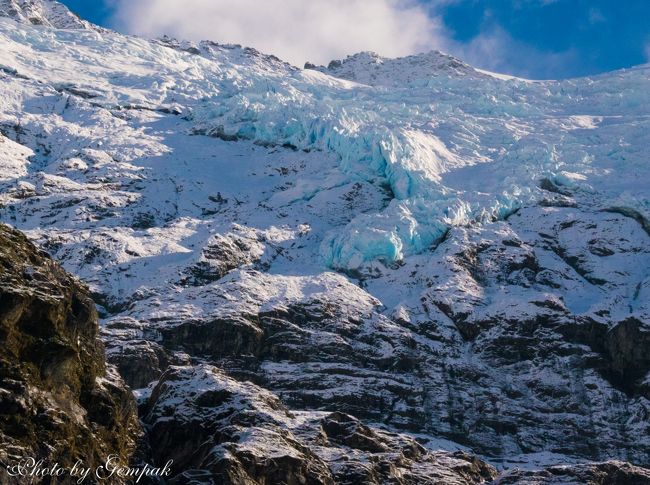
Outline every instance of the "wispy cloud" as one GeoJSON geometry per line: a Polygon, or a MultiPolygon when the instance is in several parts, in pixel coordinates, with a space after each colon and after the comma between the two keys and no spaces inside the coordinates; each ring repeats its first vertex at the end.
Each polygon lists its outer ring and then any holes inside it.
{"type": "Polygon", "coordinates": [[[606,21],[606,17],[604,15],[601,10],[595,7],[593,7],[589,9],[588,14],[588,20],[591,25],[594,25],[602,23],[606,21]]]}
{"type": "MultiPolygon", "coordinates": [[[[324,0],[104,0],[116,11],[111,24],[119,30],[150,37],[168,35],[191,40],[211,40],[222,43],[237,43],[276,55],[299,66],[308,61],[321,64],[362,51],[371,50],[388,57],[396,57],[438,49],[456,56],[477,67],[498,72],[533,78],[552,78],[575,72],[584,62],[577,48],[560,51],[549,51],[513,37],[500,23],[492,8],[476,6],[484,16],[480,30],[472,39],[461,42],[454,39],[454,35],[443,23],[444,14],[450,6],[466,5],[472,0],[324,0]]],[[[513,9],[543,9],[562,0],[511,0],[513,9]]],[[[581,11],[584,21],[593,25],[606,20],[601,10],[593,7],[581,11]]],[[[650,43],[645,55],[650,63],[650,43]]]]}
{"type": "Polygon", "coordinates": [[[512,66],[517,66],[518,76],[538,79],[556,77],[558,72],[563,72],[569,66],[579,61],[579,53],[573,49],[560,52],[554,52],[542,51],[515,39],[507,32],[497,25],[493,25],[466,43],[447,42],[447,48],[456,55],[474,66],[499,73],[512,73],[512,66]]]}
{"type": "Polygon", "coordinates": [[[299,66],[308,61],[323,63],[358,51],[371,50],[390,57],[412,54],[446,46],[442,23],[414,0],[236,0],[116,0],[116,13],[112,24],[122,30],[152,37],[166,34],[192,40],[209,39],[224,43],[238,43],[272,53],[299,66]]]}

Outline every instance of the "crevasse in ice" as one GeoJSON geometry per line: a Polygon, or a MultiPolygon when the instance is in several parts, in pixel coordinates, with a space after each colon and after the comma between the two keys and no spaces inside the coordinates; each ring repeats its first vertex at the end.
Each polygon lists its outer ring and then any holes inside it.
{"type": "MultiPolygon", "coordinates": [[[[353,62],[338,74],[371,83],[361,84],[313,70],[301,70],[251,50],[205,42],[196,47],[167,40],[157,44],[115,34],[109,52],[101,41],[102,32],[33,31],[14,27],[1,29],[5,49],[0,55],[0,65],[21,65],[24,73],[43,70],[43,66],[30,66],[30,59],[51,59],[50,81],[67,90],[71,81],[55,66],[63,57],[78,74],[73,88],[92,90],[93,101],[108,106],[142,106],[154,109],[181,107],[182,116],[192,121],[195,131],[231,139],[248,139],[264,145],[286,145],[301,150],[335,152],[348,177],[387,186],[392,199],[381,213],[359,215],[343,227],[332,230],[322,241],[321,254],[329,267],[352,270],[376,259],[389,263],[430,248],[452,225],[486,222],[508,216],[520,206],[535,202],[540,196],[539,184],[545,179],[566,189],[600,192],[604,206],[625,206],[648,218],[648,162],[644,147],[650,146],[650,67],[646,66],[587,79],[537,82],[496,77],[453,62],[437,52],[410,57],[408,62],[371,57],[372,62],[353,62]],[[131,63],[127,75],[120,65],[127,56],[131,63]],[[24,48],[39,51],[39,56],[25,55],[24,48]],[[392,76],[403,83],[385,83],[392,76]],[[373,69],[372,76],[358,70],[373,69]]],[[[319,189],[311,186],[297,196],[309,200],[319,189]]]]}

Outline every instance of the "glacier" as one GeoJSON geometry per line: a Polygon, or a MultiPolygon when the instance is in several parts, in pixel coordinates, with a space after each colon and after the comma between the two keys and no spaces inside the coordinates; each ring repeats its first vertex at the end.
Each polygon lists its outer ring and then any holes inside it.
{"type": "MultiPolygon", "coordinates": [[[[581,81],[545,82],[497,79],[468,67],[461,75],[454,71],[432,76],[417,63],[400,86],[366,85],[327,76],[315,70],[301,70],[259,54],[247,55],[244,49],[205,42],[197,46],[172,42],[150,43],[143,40],[113,35],[110,51],[105,52],[102,32],[39,30],[19,28],[4,28],[1,63],[27,76],[36,76],[35,69],[45,69],[47,82],[64,90],[70,79],[52,64],[63,61],[77,72],[73,89],[92,95],[92,102],[109,108],[139,106],[155,109],[180,109],[195,133],[250,140],[256,143],[336,153],[346,174],[387,184],[394,195],[394,202],[380,214],[362,217],[328,235],[322,246],[322,258],[331,268],[353,270],[377,259],[392,263],[433,246],[450,226],[501,219],[540,197],[538,186],[542,178],[560,182],[569,180],[563,173],[583,175],[572,179],[582,190],[603,192],[604,205],[623,205],[647,217],[648,199],[645,187],[636,183],[649,175],[642,148],[647,144],[650,99],[647,93],[648,70],[645,66],[581,81]],[[136,53],[135,63],[125,76],[123,59],[136,53]],[[603,139],[616,141],[612,145],[595,142],[603,139]],[[37,56],[39,66],[29,64],[37,56]],[[475,90],[480,96],[466,96],[475,90]]],[[[375,64],[361,66],[389,79],[406,69],[377,57],[375,64]]],[[[308,198],[314,195],[308,191],[295,197],[308,198]]]]}
{"type": "Polygon", "coordinates": [[[583,477],[617,459],[650,467],[648,323],[650,319],[650,162],[650,64],[576,80],[527,80],[481,71],[438,51],[393,60],[362,52],[323,66],[299,68],[248,47],[162,38],[150,40],[120,34],[79,20],[59,3],[41,0],[0,0],[0,220],[19,229],[90,287],[99,310],[110,363],[116,366],[148,412],[140,417],[163,440],[181,441],[183,425],[202,419],[212,435],[197,434],[213,445],[196,466],[203,471],[229,456],[292,457],[334,477],[317,483],[343,483],[357,465],[386,481],[389,468],[418,484],[437,469],[448,483],[487,483],[498,475],[467,457],[479,456],[504,474],[504,483],[526,483],[517,469],[540,469],[562,462],[565,473],[583,477]],[[210,441],[230,418],[223,414],[234,406],[241,421],[223,444],[210,441]],[[182,402],[172,420],[164,413],[182,402]],[[225,392],[232,397],[204,406],[225,392]]]}

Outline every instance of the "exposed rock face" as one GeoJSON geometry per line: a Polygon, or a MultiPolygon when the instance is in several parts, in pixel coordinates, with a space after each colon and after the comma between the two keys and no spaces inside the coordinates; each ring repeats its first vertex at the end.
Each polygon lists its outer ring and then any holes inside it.
{"type": "Polygon", "coordinates": [[[66,29],[99,29],[88,22],[81,19],[70,11],[64,6],[57,2],[38,0],[0,0],[0,16],[6,16],[18,21],[42,26],[66,29]]]}
{"type": "MultiPolygon", "coordinates": [[[[488,75],[438,53],[391,60],[364,53],[321,70],[338,77],[298,69],[248,48],[162,39],[151,42],[114,33],[35,26],[14,8],[0,19],[0,218],[20,228],[90,286],[101,313],[108,358],[137,393],[156,462],[174,458],[175,483],[211,483],[490,483],[499,468],[504,483],[551,479],[602,482],[619,477],[637,480],[650,465],[649,383],[650,259],[649,213],[650,79],[646,66],[583,80],[527,82],[488,75]]],[[[69,358],[77,349],[63,338],[58,351],[24,351],[31,360],[49,355],[71,367],[71,380],[81,379],[69,358]]],[[[61,5],[38,1],[42,12],[61,5]]],[[[38,379],[63,380],[57,372],[38,379]]],[[[32,346],[29,335],[19,345],[32,346]]]]}
{"type": "Polygon", "coordinates": [[[2,483],[25,483],[19,479],[11,479],[3,474],[8,466],[28,456],[69,467],[79,460],[89,467],[100,466],[110,454],[118,454],[126,464],[133,453],[140,430],[134,398],[113,367],[106,367],[103,346],[100,340],[95,308],[86,288],[70,276],[56,263],[27,240],[23,234],[0,224],[0,462],[2,483]]]}
{"type": "MultiPolygon", "coordinates": [[[[570,207],[533,207],[490,227],[453,230],[433,255],[412,261],[390,272],[396,280],[413,274],[413,284],[425,286],[420,299],[425,317],[412,312],[390,318],[364,290],[335,274],[294,288],[295,296],[276,301],[277,294],[287,295],[276,277],[271,290],[269,277],[254,270],[238,271],[210,286],[184,289],[181,298],[191,300],[201,311],[184,316],[179,304],[168,305],[165,312],[145,300],[134,305],[128,315],[110,319],[106,329],[144,323],[150,338],[158,335],[163,346],[210,361],[240,379],[248,379],[273,392],[293,410],[339,410],[318,422],[306,420],[300,438],[319,428],[320,438],[307,443],[327,443],[334,448],[353,447],[360,453],[393,453],[404,446],[382,440],[358,419],[385,423],[400,431],[441,436],[508,463],[517,456],[544,451],[594,461],[618,456],[645,465],[650,452],[646,441],[628,438],[648,434],[646,334],[647,302],[634,300],[621,308],[630,281],[642,276],[649,245],[628,243],[648,237],[634,220],[617,214],[580,211],[570,207]],[[590,227],[594,234],[585,241],[567,235],[578,226],[590,227]],[[592,315],[578,315],[581,298],[591,298],[595,309],[592,315]],[[608,249],[606,257],[593,250],[595,246],[608,249]],[[603,264],[616,266],[617,273],[602,269],[603,264]],[[623,227],[627,239],[613,236],[623,227]],[[156,319],[142,320],[149,311],[156,319]]],[[[331,469],[336,481],[362,472],[336,466],[331,469]]],[[[364,468],[365,479],[381,481],[377,471],[364,468]]],[[[363,282],[371,288],[382,278],[363,282]]]]}
{"type": "Polygon", "coordinates": [[[370,428],[353,417],[339,413],[294,413],[288,410],[275,395],[251,383],[234,380],[215,367],[200,365],[185,367],[173,367],[167,370],[153,390],[143,415],[151,442],[156,443],[155,454],[159,463],[173,458],[180,475],[172,479],[172,483],[187,483],[191,480],[210,480],[226,484],[284,483],[289,484],[383,484],[387,483],[464,485],[483,483],[497,476],[494,468],[475,458],[462,453],[431,453],[411,438],[370,428]]]}
{"type": "Polygon", "coordinates": [[[156,443],[154,457],[160,462],[174,458],[176,468],[183,471],[183,480],[197,474],[201,476],[209,474],[220,483],[294,483],[333,484],[329,470],[325,464],[306,447],[298,442],[291,432],[286,429],[286,424],[293,417],[274,395],[252,384],[239,382],[225,376],[222,371],[210,366],[200,365],[191,367],[173,367],[166,372],[153,390],[143,416],[151,443],[156,443]]]}
{"type": "MultiPolygon", "coordinates": [[[[216,235],[204,246],[197,261],[187,269],[187,275],[180,283],[201,286],[221,279],[232,270],[244,266],[248,266],[259,261],[264,254],[264,246],[254,232],[237,226],[234,232],[224,235],[216,235]]],[[[214,200],[224,203],[222,198],[214,197],[214,200]]]]}
{"type": "Polygon", "coordinates": [[[411,437],[388,432],[367,426],[352,416],[337,412],[325,415],[319,420],[320,426],[316,425],[316,417],[306,421],[300,428],[306,439],[315,444],[315,449],[322,456],[326,457],[335,475],[336,483],[348,484],[361,483],[375,484],[392,483],[417,484],[467,484],[486,483],[496,476],[496,470],[492,467],[476,457],[463,452],[433,452],[425,448],[411,437]],[[314,436],[314,430],[318,430],[318,434],[314,436]]]}
{"type": "Polygon", "coordinates": [[[597,463],[582,465],[556,466],[538,471],[528,471],[514,470],[503,474],[495,481],[493,485],[645,485],[650,483],[650,470],[633,466],[624,462],[610,461],[612,462],[597,463]]]}
{"type": "Polygon", "coordinates": [[[481,75],[475,69],[458,59],[438,51],[430,52],[393,59],[385,58],[373,52],[364,52],[349,56],[344,59],[331,61],[327,67],[307,63],[304,69],[313,69],[336,77],[374,86],[404,87],[412,83],[424,83],[427,77],[446,76],[454,77],[473,76],[481,75]]]}
{"type": "MultiPolygon", "coordinates": [[[[642,276],[650,246],[614,238],[615,231],[623,227],[630,240],[647,241],[647,235],[635,221],[617,214],[584,212],[571,208],[526,208],[508,221],[481,228],[452,230],[435,255],[414,259],[383,277],[405,281],[413,274],[412,285],[423,285],[420,311],[388,316],[368,293],[339,275],[299,281],[291,297],[282,287],[282,281],[251,269],[234,273],[210,286],[186,288],[162,311],[156,300],[137,301],[128,313],[108,320],[107,329],[141,325],[145,338],[155,339],[172,352],[184,352],[219,365],[232,375],[251,380],[277,394],[292,409],[336,410],[367,420],[386,423],[403,431],[433,434],[463,443],[489,456],[504,457],[544,451],[597,460],[623,456],[639,463],[649,463],[650,450],[646,441],[628,439],[648,433],[646,327],[647,302],[631,300],[632,314],[624,297],[642,276]],[[591,226],[595,234],[584,242],[567,235],[579,226],[591,226]],[[589,298],[595,309],[590,315],[581,314],[580,307],[589,298]],[[607,257],[594,254],[594,245],[609,249],[607,257]],[[184,314],[183,300],[192,301],[191,314],[184,314]],[[601,267],[602,263],[617,267],[616,273],[601,267]],[[549,426],[549,415],[559,418],[549,426]]],[[[383,279],[364,281],[371,289],[383,279]]]]}

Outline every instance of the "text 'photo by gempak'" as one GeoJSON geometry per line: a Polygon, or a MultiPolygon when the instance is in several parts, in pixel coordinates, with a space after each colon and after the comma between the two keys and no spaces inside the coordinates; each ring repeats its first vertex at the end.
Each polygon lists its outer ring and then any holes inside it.
{"type": "Polygon", "coordinates": [[[0,0],[0,485],[650,485],[650,1],[639,0],[0,0]]]}

